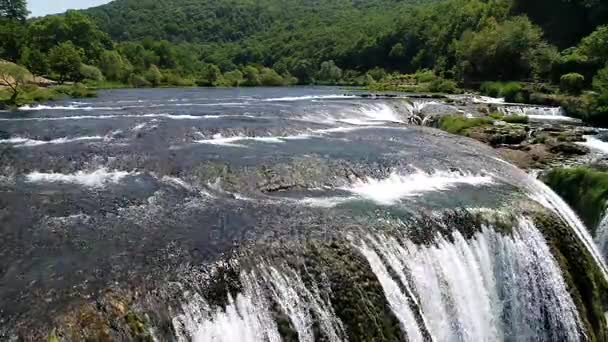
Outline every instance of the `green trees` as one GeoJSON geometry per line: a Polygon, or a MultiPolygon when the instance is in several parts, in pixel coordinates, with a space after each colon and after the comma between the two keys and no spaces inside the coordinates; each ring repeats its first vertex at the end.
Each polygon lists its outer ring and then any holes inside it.
{"type": "Polygon", "coordinates": [[[337,66],[333,60],[322,62],[318,73],[317,78],[320,81],[332,84],[336,84],[341,80],[342,76],[342,70],[337,66]]]}
{"type": "Polygon", "coordinates": [[[41,76],[46,75],[49,71],[49,63],[45,55],[39,50],[30,47],[26,47],[22,50],[19,62],[22,66],[23,65],[29,69],[33,74],[37,76],[41,76]]]}
{"type": "Polygon", "coordinates": [[[25,21],[30,12],[27,9],[27,4],[25,0],[0,0],[0,17],[21,21],[25,21]]]}
{"type": "Polygon", "coordinates": [[[196,82],[200,86],[215,86],[222,79],[222,75],[220,70],[218,66],[213,64],[209,64],[204,68],[196,82]]]}
{"type": "Polygon", "coordinates": [[[151,65],[145,75],[145,78],[153,87],[157,87],[161,84],[163,77],[162,73],[156,65],[151,65]]]}
{"type": "Polygon", "coordinates": [[[243,79],[244,77],[243,85],[246,86],[257,86],[261,85],[261,81],[260,74],[258,69],[252,66],[246,66],[243,71],[243,79]]]}
{"type": "Polygon", "coordinates": [[[89,65],[83,64],[81,64],[79,71],[81,80],[90,81],[102,81],[104,78],[102,73],[97,67],[89,65]]]}
{"type": "Polygon", "coordinates": [[[492,22],[477,32],[470,31],[466,32],[456,45],[457,56],[459,61],[458,70],[466,80],[486,80],[497,79],[501,80],[518,79],[529,77],[532,73],[534,66],[539,64],[534,62],[535,58],[545,55],[534,53],[540,49],[547,49],[546,44],[542,39],[542,31],[531,23],[526,17],[516,17],[500,23],[492,22]]]}
{"type": "Polygon", "coordinates": [[[127,80],[130,75],[131,67],[128,62],[124,60],[122,56],[116,51],[105,51],[101,53],[98,65],[100,69],[108,80],[113,81],[123,81],[127,80]]]}
{"type": "Polygon", "coordinates": [[[593,86],[594,90],[602,94],[608,94],[608,63],[604,68],[600,69],[596,76],[594,77],[593,82],[593,86]]]}
{"type": "Polygon", "coordinates": [[[26,69],[18,65],[11,63],[4,62],[0,62],[0,83],[8,88],[11,92],[11,96],[9,100],[9,104],[16,104],[20,91],[23,85],[27,82],[32,80],[32,76],[30,72],[26,69]]]}
{"type": "Polygon", "coordinates": [[[49,62],[51,71],[57,74],[59,83],[63,83],[67,80],[79,80],[80,76],[80,69],[82,62],[82,50],[77,48],[74,44],[68,41],[69,42],[62,43],[52,48],[49,52],[49,62]]]}
{"type": "Polygon", "coordinates": [[[585,78],[583,75],[576,73],[571,73],[561,76],[560,81],[560,87],[562,91],[572,94],[577,95],[581,93],[585,85],[585,78]]]}

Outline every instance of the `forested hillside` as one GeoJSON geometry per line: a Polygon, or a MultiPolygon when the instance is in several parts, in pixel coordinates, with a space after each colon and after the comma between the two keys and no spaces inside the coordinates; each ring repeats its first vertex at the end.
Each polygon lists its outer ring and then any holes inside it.
{"type": "MultiPolygon", "coordinates": [[[[596,91],[575,107],[584,107],[587,114],[607,107],[598,102],[598,93],[603,93],[608,83],[608,46],[608,15],[608,3],[597,0],[319,0],[116,0],[106,5],[84,11],[72,11],[62,15],[26,20],[24,14],[10,8],[24,1],[6,1],[7,10],[0,9],[0,58],[22,64],[35,74],[62,81],[79,81],[100,86],[130,86],[141,87],[166,85],[239,86],[311,84],[373,85],[380,89],[391,89],[445,92],[458,91],[458,87],[476,87],[487,81],[522,81],[542,85],[543,90],[561,88],[578,96],[583,89],[596,91]],[[428,86],[412,88],[405,85],[423,83],[428,86]],[[403,75],[421,71],[417,76],[403,75]]],[[[530,94],[538,89],[522,91],[512,85],[510,100],[530,100],[530,94]]],[[[504,96],[505,91],[499,89],[493,94],[504,96]]]]}

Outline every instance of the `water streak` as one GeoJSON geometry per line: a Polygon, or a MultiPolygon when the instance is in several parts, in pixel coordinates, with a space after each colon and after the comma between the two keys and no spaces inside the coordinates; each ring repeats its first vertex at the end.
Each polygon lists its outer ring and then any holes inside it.
{"type": "Polygon", "coordinates": [[[412,314],[412,307],[419,306],[429,332],[436,341],[555,340],[578,341],[581,333],[579,316],[561,275],[561,271],[542,236],[530,221],[521,218],[512,237],[502,235],[488,228],[468,240],[457,232],[452,235],[453,243],[438,235],[436,243],[430,246],[419,246],[407,241],[402,243],[391,237],[370,235],[360,248],[378,277],[393,311],[400,320],[410,340],[419,340],[420,334],[416,327],[420,326],[412,314]],[[407,305],[408,290],[415,295],[418,301],[407,305]],[[388,269],[396,275],[396,279],[390,278],[388,269]]]}

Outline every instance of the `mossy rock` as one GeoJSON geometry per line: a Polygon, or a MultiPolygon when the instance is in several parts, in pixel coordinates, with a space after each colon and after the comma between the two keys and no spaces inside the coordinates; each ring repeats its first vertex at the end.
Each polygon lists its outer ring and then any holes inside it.
{"type": "Polygon", "coordinates": [[[582,219],[593,235],[599,224],[605,212],[608,198],[608,172],[589,167],[580,167],[576,168],[561,168],[552,170],[543,176],[543,181],[565,200],[577,213],[582,219]]]}
{"type": "Polygon", "coordinates": [[[553,254],[561,269],[569,291],[579,312],[585,330],[590,341],[608,341],[608,332],[605,314],[608,310],[608,284],[600,268],[584,246],[568,226],[556,217],[536,211],[533,215],[536,226],[544,235],[553,254]]]}

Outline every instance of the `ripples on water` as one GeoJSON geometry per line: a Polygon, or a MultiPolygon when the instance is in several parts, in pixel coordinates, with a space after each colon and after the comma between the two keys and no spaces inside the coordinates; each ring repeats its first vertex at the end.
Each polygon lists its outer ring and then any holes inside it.
{"type": "MultiPolygon", "coordinates": [[[[23,320],[35,329],[49,328],[51,316],[84,293],[93,293],[112,285],[127,288],[137,279],[154,274],[160,288],[181,283],[185,290],[163,306],[170,314],[171,335],[181,341],[280,341],[287,333],[301,341],[348,340],[355,328],[349,320],[380,305],[385,320],[395,319],[401,332],[411,341],[578,340],[584,330],[559,268],[544,239],[529,217],[517,212],[512,234],[499,233],[491,224],[478,228],[466,220],[455,230],[439,223],[423,234],[431,243],[423,244],[405,234],[399,223],[421,212],[433,218],[444,210],[460,209],[503,212],[512,203],[532,198],[563,216],[591,252],[596,253],[584,228],[548,193],[519,170],[494,158],[490,148],[437,131],[405,125],[411,115],[426,110],[463,111],[459,107],[436,100],[372,99],[346,95],[336,88],[292,88],[284,89],[177,89],[109,91],[92,100],[31,106],[0,114],[0,184],[4,243],[0,250],[3,285],[0,289],[0,307],[6,308],[0,320],[0,336],[23,320]],[[331,270],[315,271],[334,261],[321,253],[301,264],[264,255],[284,248],[296,260],[300,252],[286,247],[294,240],[299,248],[334,246],[336,238],[342,251],[362,258],[358,269],[368,274],[331,280],[348,261],[331,270]],[[211,297],[207,284],[217,264],[226,263],[237,273],[230,290],[221,288],[211,297]],[[356,294],[358,308],[344,308],[335,293],[356,294]],[[202,279],[185,281],[193,274],[182,271],[194,265],[204,270],[202,279]],[[383,296],[370,301],[362,283],[383,296]]],[[[158,327],[150,326],[145,333],[161,339],[158,327]]]]}

